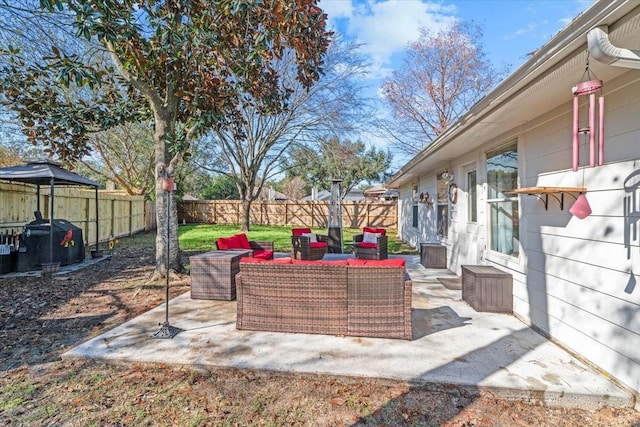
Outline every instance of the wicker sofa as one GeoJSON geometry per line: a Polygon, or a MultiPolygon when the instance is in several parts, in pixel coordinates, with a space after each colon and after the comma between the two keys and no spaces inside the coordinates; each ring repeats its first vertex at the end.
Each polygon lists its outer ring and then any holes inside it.
{"type": "Polygon", "coordinates": [[[387,338],[412,339],[411,305],[412,299],[412,283],[406,274],[404,264],[400,265],[397,259],[380,261],[355,259],[344,261],[312,261],[284,259],[269,261],[257,261],[250,258],[243,258],[240,263],[240,273],[236,276],[237,296],[237,328],[249,330],[340,335],[387,338]]]}

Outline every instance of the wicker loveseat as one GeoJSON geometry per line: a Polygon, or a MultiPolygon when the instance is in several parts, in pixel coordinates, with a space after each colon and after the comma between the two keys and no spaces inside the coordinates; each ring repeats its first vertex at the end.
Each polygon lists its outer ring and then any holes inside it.
{"type": "Polygon", "coordinates": [[[236,276],[237,296],[237,329],[283,332],[343,335],[370,337],[412,339],[411,305],[412,299],[412,284],[405,271],[404,260],[393,259],[381,261],[352,259],[345,261],[314,261],[283,259],[260,261],[244,257],[240,263],[240,273],[236,276]]]}

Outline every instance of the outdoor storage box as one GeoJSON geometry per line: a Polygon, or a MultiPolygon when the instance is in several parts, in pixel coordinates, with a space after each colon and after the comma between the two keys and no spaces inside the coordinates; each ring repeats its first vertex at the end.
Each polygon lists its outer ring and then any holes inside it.
{"type": "Polygon", "coordinates": [[[462,265],[462,299],[468,303],[477,311],[513,313],[513,288],[512,275],[492,266],[476,265],[462,265]]]}
{"type": "Polygon", "coordinates": [[[440,244],[426,243],[420,243],[420,256],[421,264],[426,268],[447,268],[446,251],[446,246],[440,244]]]}

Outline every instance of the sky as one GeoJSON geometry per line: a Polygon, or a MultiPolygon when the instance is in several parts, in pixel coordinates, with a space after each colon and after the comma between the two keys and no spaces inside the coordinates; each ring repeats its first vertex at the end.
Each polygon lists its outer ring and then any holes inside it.
{"type": "MultiPolygon", "coordinates": [[[[378,92],[372,95],[378,97],[382,79],[398,66],[408,43],[417,39],[420,27],[427,27],[434,34],[456,22],[471,21],[482,28],[483,36],[481,42],[489,60],[497,71],[505,69],[510,73],[525,63],[529,55],[544,45],[576,17],[594,4],[594,0],[423,0],[320,0],[319,5],[327,14],[330,29],[335,30],[348,40],[354,40],[363,44],[361,51],[370,63],[370,87],[378,92]]],[[[385,140],[369,135],[361,139],[380,148],[388,148],[385,140]]],[[[402,166],[409,158],[394,152],[394,167],[402,166]]]]}
{"type": "Polygon", "coordinates": [[[364,44],[363,51],[369,58],[374,68],[384,72],[391,68],[409,42],[417,39],[420,27],[428,27],[435,33],[457,21],[472,21],[483,29],[483,44],[488,57],[497,68],[503,65],[510,65],[509,70],[513,71],[525,62],[528,54],[541,47],[578,15],[593,4],[594,0],[495,0],[491,1],[471,0],[439,1],[417,0],[320,0],[319,5],[328,14],[330,28],[337,30],[349,39],[354,39],[364,44]]]}

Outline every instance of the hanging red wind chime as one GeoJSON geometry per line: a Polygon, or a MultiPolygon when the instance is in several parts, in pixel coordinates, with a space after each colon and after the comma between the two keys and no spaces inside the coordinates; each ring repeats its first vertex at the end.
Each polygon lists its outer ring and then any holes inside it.
{"type": "Polygon", "coordinates": [[[588,135],[589,141],[589,166],[593,168],[596,164],[596,111],[598,115],[597,138],[597,157],[598,165],[603,165],[604,153],[604,97],[602,93],[602,89],[603,85],[602,81],[592,77],[589,68],[589,63],[587,59],[585,71],[582,77],[583,81],[577,84],[571,89],[574,96],[573,103],[573,171],[577,171],[579,163],[579,135],[584,134],[588,135]],[[580,127],[579,122],[579,96],[588,96],[588,105],[587,109],[588,123],[587,127],[580,127]],[[596,107],[596,93],[600,90],[600,94],[596,107]]]}

